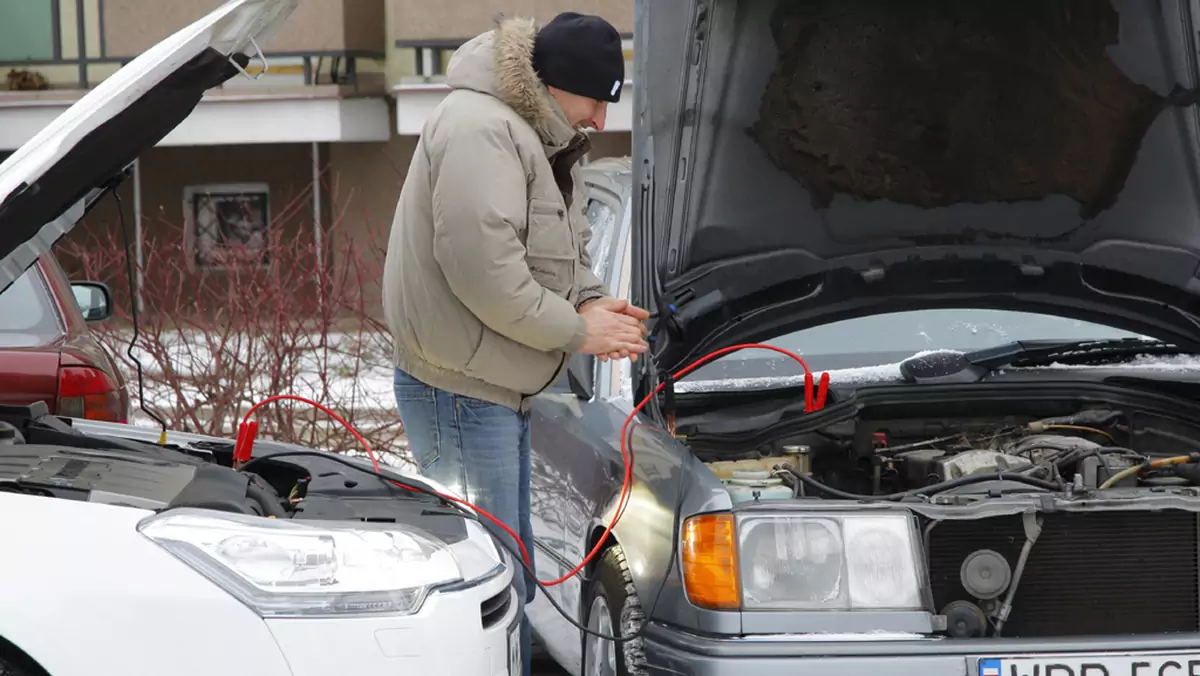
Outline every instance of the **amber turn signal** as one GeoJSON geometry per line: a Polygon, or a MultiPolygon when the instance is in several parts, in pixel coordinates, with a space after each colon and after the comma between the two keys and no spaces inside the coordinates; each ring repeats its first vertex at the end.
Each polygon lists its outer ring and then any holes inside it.
{"type": "Polygon", "coordinates": [[[684,587],[688,598],[695,606],[718,610],[737,610],[741,604],[739,583],[734,519],[731,514],[707,514],[689,518],[684,525],[682,537],[682,563],[684,587]]]}

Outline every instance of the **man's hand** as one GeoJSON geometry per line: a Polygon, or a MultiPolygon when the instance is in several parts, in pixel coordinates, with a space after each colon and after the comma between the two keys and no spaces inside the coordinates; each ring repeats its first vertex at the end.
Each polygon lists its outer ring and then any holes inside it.
{"type": "Polygon", "coordinates": [[[632,304],[627,301],[609,297],[602,297],[588,302],[581,307],[581,311],[591,306],[598,305],[606,307],[612,311],[626,314],[640,321],[648,319],[650,315],[648,311],[632,304]]]}
{"type": "Polygon", "coordinates": [[[604,297],[586,303],[579,308],[579,314],[584,315],[588,312],[600,308],[637,321],[641,350],[634,351],[624,348],[608,352],[594,353],[601,362],[605,362],[611,359],[620,359],[629,358],[636,363],[639,354],[649,349],[644,340],[647,332],[645,327],[641,322],[649,318],[649,312],[626,301],[608,297],[604,297]]]}
{"type": "Polygon", "coordinates": [[[587,336],[579,351],[585,354],[595,355],[603,361],[612,358],[630,358],[636,361],[637,355],[647,351],[648,346],[645,340],[646,330],[639,317],[643,315],[648,318],[648,313],[623,301],[604,297],[580,306],[579,313],[584,319],[587,329],[587,336]],[[637,312],[630,313],[630,308],[637,312]]]}

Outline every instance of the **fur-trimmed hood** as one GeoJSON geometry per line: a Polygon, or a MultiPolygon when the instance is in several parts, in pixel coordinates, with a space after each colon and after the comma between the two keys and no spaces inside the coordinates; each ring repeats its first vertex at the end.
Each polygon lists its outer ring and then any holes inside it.
{"type": "Polygon", "coordinates": [[[578,133],[568,122],[562,110],[539,78],[532,65],[532,51],[538,28],[533,19],[515,18],[502,21],[496,28],[472,39],[457,50],[448,65],[447,84],[456,89],[467,89],[491,95],[503,101],[532,126],[549,148],[560,149],[568,144],[578,133]]]}

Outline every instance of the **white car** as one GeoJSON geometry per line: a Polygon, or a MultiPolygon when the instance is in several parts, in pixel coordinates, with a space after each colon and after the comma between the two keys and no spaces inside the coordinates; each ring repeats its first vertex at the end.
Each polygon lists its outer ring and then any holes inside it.
{"type": "MultiPolygon", "coordinates": [[[[189,675],[319,676],[424,673],[491,676],[519,673],[517,639],[519,602],[510,587],[513,571],[485,527],[434,495],[403,489],[391,480],[440,492],[446,489],[341,456],[263,441],[254,444],[252,461],[233,470],[234,441],[175,434],[159,445],[155,433],[129,426],[68,420],[48,415],[44,406],[0,406],[0,668],[0,676],[189,675]]],[[[0,165],[0,291],[4,290],[121,179],[130,163],[187,118],[206,90],[236,75],[294,9],[299,0],[233,0],[166,39],[98,86],[0,165]]]]}

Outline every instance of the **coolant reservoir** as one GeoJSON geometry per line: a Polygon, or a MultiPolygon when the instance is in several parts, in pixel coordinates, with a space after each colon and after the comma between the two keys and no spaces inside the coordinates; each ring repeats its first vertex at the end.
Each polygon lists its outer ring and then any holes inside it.
{"type": "Polygon", "coordinates": [[[789,499],[793,497],[792,489],[783,483],[781,479],[772,475],[769,470],[734,470],[731,477],[724,482],[734,504],[758,501],[789,499]]]}
{"type": "Polygon", "coordinates": [[[755,471],[766,472],[768,477],[775,466],[786,461],[783,457],[763,457],[762,458],[731,461],[718,461],[705,464],[717,477],[723,481],[730,479],[739,471],[755,471]]]}

